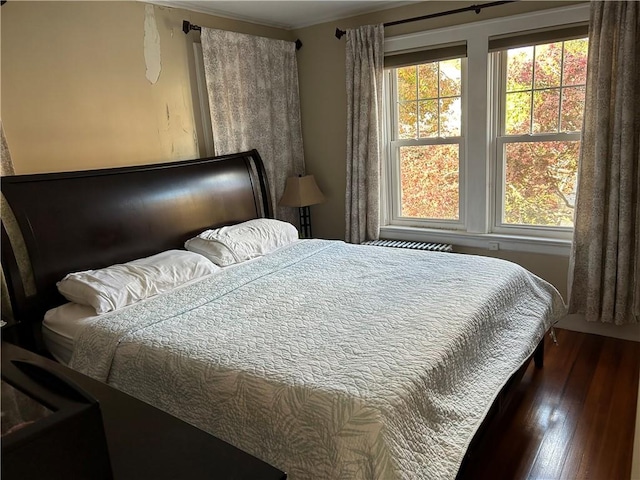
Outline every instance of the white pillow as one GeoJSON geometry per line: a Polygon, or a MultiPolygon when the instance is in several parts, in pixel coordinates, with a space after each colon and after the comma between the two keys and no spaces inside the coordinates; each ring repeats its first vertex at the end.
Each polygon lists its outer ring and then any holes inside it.
{"type": "Polygon", "coordinates": [[[185,243],[185,249],[203,255],[219,266],[226,266],[241,262],[267,254],[276,249],[296,241],[299,237],[297,229],[289,223],[272,219],[254,219],[235,225],[222,227],[217,229],[205,231],[185,243]]]}
{"type": "Polygon", "coordinates": [[[171,250],[145,258],[96,270],[91,270],[69,274],[57,284],[59,292],[69,301],[94,307],[98,315],[115,310],[160,293],[168,291],[187,282],[215,272],[220,269],[202,256],[191,252],[176,250],[171,250]]]}

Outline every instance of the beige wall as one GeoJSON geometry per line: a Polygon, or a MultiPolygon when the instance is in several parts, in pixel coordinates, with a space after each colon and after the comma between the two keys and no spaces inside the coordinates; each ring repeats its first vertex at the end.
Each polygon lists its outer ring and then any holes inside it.
{"type": "Polygon", "coordinates": [[[181,31],[183,18],[200,25],[289,40],[292,34],[287,31],[175,9],[153,6],[160,38],[161,70],[157,83],[153,84],[145,76],[144,39],[145,3],[131,1],[87,2],[31,2],[11,1],[2,6],[1,28],[2,91],[1,116],[16,172],[28,173],[73,170],[170,161],[201,156],[205,152],[198,146],[197,137],[202,135],[197,100],[192,43],[200,38],[196,31],[186,35],[181,31]]]}
{"type": "MultiPolygon", "coordinates": [[[[455,7],[468,6],[468,3],[440,1],[429,1],[313,26],[294,31],[294,36],[301,39],[304,45],[298,54],[301,100],[301,109],[307,173],[314,174],[320,187],[328,198],[326,203],[312,207],[314,234],[321,237],[343,239],[344,235],[346,140],[345,39],[339,40],[335,37],[335,28],[355,28],[361,25],[387,22],[449,10],[455,7]]],[[[469,12],[391,27],[384,29],[386,37],[509,15],[519,14],[542,9],[559,7],[582,2],[542,2],[524,1],[483,10],[479,15],[469,12]]],[[[498,256],[521,264],[552,283],[564,294],[566,293],[568,258],[556,256],[499,251],[498,256]]],[[[486,249],[456,249],[465,253],[490,254],[486,249]]]]}

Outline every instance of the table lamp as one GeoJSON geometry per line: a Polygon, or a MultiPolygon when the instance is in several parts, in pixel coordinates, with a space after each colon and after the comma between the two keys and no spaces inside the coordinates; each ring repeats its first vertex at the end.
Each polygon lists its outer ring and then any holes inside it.
{"type": "Polygon", "coordinates": [[[325,198],[317,185],[313,175],[308,175],[304,176],[300,176],[287,178],[284,192],[279,202],[280,206],[298,207],[300,216],[300,226],[301,238],[312,238],[310,211],[309,206],[324,202],[325,198]]]}

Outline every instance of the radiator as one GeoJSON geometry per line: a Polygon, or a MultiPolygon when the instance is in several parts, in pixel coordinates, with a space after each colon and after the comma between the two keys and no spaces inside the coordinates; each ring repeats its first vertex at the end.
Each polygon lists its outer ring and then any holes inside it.
{"type": "Polygon", "coordinates": [[[451,244],[434,243],[410,241],[394,240],[387,240],[381,239],[379,240],[375,240],[363,242],[362,245],[369,245],[399,248],[414,249],[419,250],[443,252],[451,253],[453,248],[451,244]]]}

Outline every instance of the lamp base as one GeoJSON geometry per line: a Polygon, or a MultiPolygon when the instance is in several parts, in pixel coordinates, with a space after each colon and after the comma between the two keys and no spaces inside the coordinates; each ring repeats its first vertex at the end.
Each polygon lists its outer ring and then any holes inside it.
{"type": "Polygon", "coordinates": [[[300,223],[300,232],[301,238],[306,239],[312,238],[311,222],[310,213],[310,209],[308,205],[304,207],[299,207],[300,223]]]}

